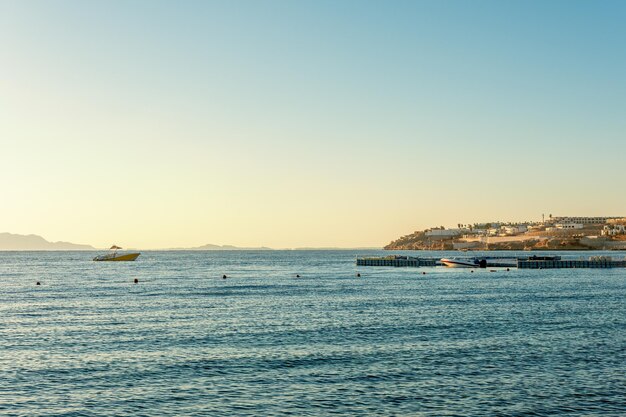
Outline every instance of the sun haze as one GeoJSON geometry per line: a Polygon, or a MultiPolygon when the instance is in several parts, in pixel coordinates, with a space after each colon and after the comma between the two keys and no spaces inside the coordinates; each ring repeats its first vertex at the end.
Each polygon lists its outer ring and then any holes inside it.
{"type": "Polygon", "coordinates": [[[35,233],[52,240],[64,240],[104,247],[114,243],[130,247],[153,248],[196,246],[208,243],[274,247],[323,246],[382,246],[399,236],[424,227],[493,220],[539,220],[542,215],[611,215],[624,213],[626,196],[623,192],[626,114],[626,55],[622,53],[626,30],[626,3],[565,1],[537,2],[403,2],[323,1],[307,2],[9,1],[0,6],[0,232],[35,233]]]}

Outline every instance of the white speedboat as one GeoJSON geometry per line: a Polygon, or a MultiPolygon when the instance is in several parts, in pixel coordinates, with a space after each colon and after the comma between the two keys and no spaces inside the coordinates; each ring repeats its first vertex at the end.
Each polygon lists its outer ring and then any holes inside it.
{"type": "Polygon", "coordinates": [[[474,259],[459,259],[447,258],[443,258],[439,261],[443,264],[448,267],[455,268],[476,268],[480,267],[478,260],[474,259]]]}

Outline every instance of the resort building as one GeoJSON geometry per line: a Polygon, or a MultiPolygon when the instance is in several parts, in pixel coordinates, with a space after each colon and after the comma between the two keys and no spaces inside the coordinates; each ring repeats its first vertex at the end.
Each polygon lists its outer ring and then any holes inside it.
{"type": "Polygon", "coordinates": [[[486,236],[498,236],[499,234],[499,228],[491,228],[486,230],[486,236]]]}
{"type": "Polygon", "coordinates": [[[616,224],[618,225],[608,226],[604,226],[602,232],[601,230],[601,235],[604,236],[614,236],[624,234],[626,234],[626,226],[625,226],[621,224],[616,224]]]}
{"type": "Polygon", "coordinates": [[[604,224],[613,219],[619,219],[624,217],[622,216],[616,216],[612,217],[551,217],[546,223],[559,224],[584,224],[582,225],[604,224]]]}
{"type": "Polygon", "coordinates": [[[461,229],[433,229],[426,232],[424,233],[428,237],[454,237],[459,235],[463,232],[462,231],[461,229]]]}
{"type": "Polygon", "coordinates": [[[580,223],[575,223],[561,224],[559,223],[545,229],[548,232],[554,232],[566,230],[570,230],[583,229],[584,225],[580,223]]]}
{"type": "Polygon", "coordinates": [[[522,233],[524,233],[528,231],[528,227],[525,225],[521,225],[517,226],[502,226],[501,229],[501,233],[505,235],[510,236],[516,235],[522,233]]]}
{"type": "Polygon", "coordinates": [[[580,223],[568,223],[566,224],[557,224],[556,223],[555,228],[560,229],[580,229],[584,228],[584,224],[580,223]]]}

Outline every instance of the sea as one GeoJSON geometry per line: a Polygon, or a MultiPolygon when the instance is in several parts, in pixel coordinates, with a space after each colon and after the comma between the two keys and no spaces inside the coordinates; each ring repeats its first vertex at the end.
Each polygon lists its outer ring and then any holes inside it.
{"type": "MultiPolygon", "coordinates": [[[[554,416],[626,416],[626,269],[563,269],[553,270],[481,269],[356,267],[356,256],[406,255],[438,258],[455,254],[446,252],[294,251],[144,251],[136,262],[93,262],[94,252],[0,252],[0,415],[13,416],[554,416]]],[[[566,253],[564,257],[589,257],[589,253],[566,253]]]]}

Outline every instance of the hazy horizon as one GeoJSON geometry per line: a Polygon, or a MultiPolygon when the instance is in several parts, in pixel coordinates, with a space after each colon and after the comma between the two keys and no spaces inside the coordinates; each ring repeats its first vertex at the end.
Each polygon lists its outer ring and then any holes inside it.
{"type": "Polygon", "coordinates": [[[41,235],[50,241],[66,241],[107,247],[114,243],[131,248],[195,247],[210,243],[250,247],[380,247],[405,234],[428,227],[500,220],[539,221],[542,215],[621,215],[626,204],[623,188],[626,118],[626,56],[621,52],[626,34],[626,3],[617,1],[477,2],[400,1],[392,2],[147,2],[18,1],[0,4],[0,83],[0,176],[0,232],[41,235]]]}
{"type": "MultiPolygon", "coordinates": [[[[107,250],[110,246],[102,247],[94,246],[84,242],[49,241],[43,236],[35,234],[29,234],[25,235],[6,232],[0,232],[0,251],[82,251],[107,250]]],[[[348,250],[359,250],[382,249],[382,246],[376,247],[285,247],[279,248],[263,246],[255,247],[243,247],[226,244],[218,244],[208,243],[203,245],[190,247],[173,247],[151,248],[131,247],[119,248],[125,250],[182,250],[205,251],[203,250],[227,251],[234,250],[238,251],[243,250],[348,250]]]]}

